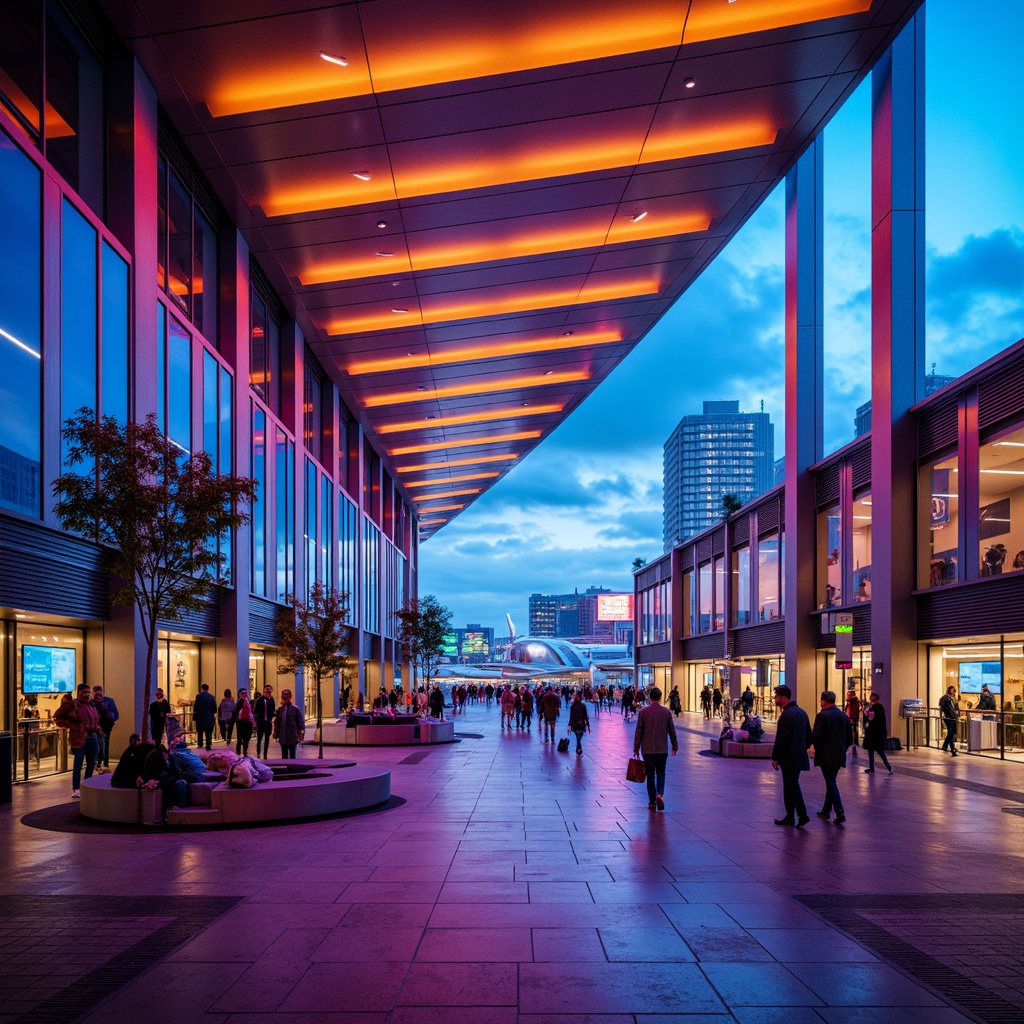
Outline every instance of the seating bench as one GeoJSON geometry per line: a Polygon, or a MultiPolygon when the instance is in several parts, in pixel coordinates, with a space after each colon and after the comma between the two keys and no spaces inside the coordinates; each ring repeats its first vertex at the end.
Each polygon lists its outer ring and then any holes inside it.
{"type": "Polygon", "coordinates": [[[773,746],[772,742],[762,742],[754,743],[729,740],[724,741],[717,737],[710,740],[710,752],[726,757],[735,757],[759,759],[770,759],[773,746]]]}
{"type": "MultiPolygon", "coordinates": [[[[450,721],[441,722],[420,720],[390,723],[359,724],[349,727],[344,718],[334,721],[324,721],[322,725],[324,745],[365,746],[415,745],[454,742],[454,723],[450,721]]],[[[320,739],[314,734],[314,743],[320,739]]]]}

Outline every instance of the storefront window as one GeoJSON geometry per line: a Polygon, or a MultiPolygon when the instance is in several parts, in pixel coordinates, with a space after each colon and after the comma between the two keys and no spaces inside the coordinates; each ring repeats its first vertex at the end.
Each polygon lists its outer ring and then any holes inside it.
{"type": "Polygon", "coordinates": [[[688,618],[688,630],[686,635],[694,635],[699,633],[697,607],[697,597],[696,574],[694,570],[690,569],[686,576],[687,596],[688,618]]]}
{"type": "Polygon", "coordinates": [[[958,562],[959,497],[958,458],[954,455],[921,466],[919,494],[928,495],[929,507],[921,510],[921,522],[928,531],[928,545],[919,565],[919,585],[923,587],[940,587],[957,581],[959,577],[958,562]]]}
{"type": "Polygon", "coordinates": [[[843,604],[842,583],[843,568],[842,563],[842,547],[841,514],[840,509],[838,505],[819,513],[818,518],[817,547],[819,566],[819,600],[823,609],[843,604]]]}
{"type": "Polygon", "coordinates": [[[758,539],[758,593],[759,621],[769,621],[780,617],[779,596],[779,534],[773,532],[758,539]]]}
{"type": "Polygon", "coordinates": [[[853,573],[853,602],[869,602],[871,598],[872,553],[871,498],[869,493],[854,498],[853,507],[852,541],[853,573]]]}
{"type": "Polygon", "coordinates": [[[261,693],[266,683],[266,659],[264,650],[256,647],[249,647],[249,679],[250,697],[261,693]]]}
{"type": "Polygon", "coordinates": [[[158,667],[157,680],[173,709],[177,709],[182,702],[191,702],[197,692],[202,681],[200,674],[200,644],[194,641],[161,638],[158,647],[158,667]]]}
{"type": "Polygon", "coordinates": [[[751,620],[750,579],[750,547],[743,547],[733,552],[732,583],[733,625],[742,626],[750,624],[751,620]]]}
{"type": "Polygon", "coordinates": [[[41,187],[39,170],[18,150],[7,136],[0,131],[0,237],[5,241],[0,247],[0,441],[0,506],[34,518],[41,512],[41,309],[42,305],[41,214],[41,187]]]}
{"type": "Polygon", "coordinates": [[[704,633],[710,632],[712,628],[712,564],[708,562],[699,566],[698,607],[699,611],[698,622],[698,633],[704,633]]]}
{"type": "Polygon", "coordinates": [[[981,445],[979,455],[979,500],[978,537],[980,549],[979,574],[983,577],[1024,570],[1024,426],[1017,426],[992,437],[981,445]]]}
{"type": "Polygon", "coordinates": [[[714,559],[714,630],[716,631],[724,629],[725,585],[725,561],[724,556],[719,556],[714,559]]]}

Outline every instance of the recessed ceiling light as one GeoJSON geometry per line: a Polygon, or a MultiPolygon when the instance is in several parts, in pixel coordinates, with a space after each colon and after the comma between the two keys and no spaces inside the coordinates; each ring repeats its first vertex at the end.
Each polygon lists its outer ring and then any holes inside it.
{"type": "Polygon", "coordinates": [[[350,171],[349,173],[354,177],[362,181],[370,181],[372,176],[368,171],[350,171]]]}
{"type": "Polygon", "coordinates": [[[376,256],[383,258],[391,257],[395,257],[395,251],[390,251],[382,250],[376,252],[376,256]]]}
{"type": "Polygon", "coordinates": [[[637,223],[643,220],[647,215],[647,210],[632,214],[630,217],[631,222],[637,223]]]}
{"type": "Polygon", "coordinates": [[[336,56],[323,51],[319,51],[319,55],[323,60],[343,67],[348,67],[348,59],[342,56],[336,56]]]}
{"type": "Polygon", "coordinates": [[[392,307],[391,312],[395,314],[404,314],[408,313],[408,309],[400,307],[392,307]]]}
{"type": "Polygon", "coordinates": [[[387,227],[387,223],[384,219],[377,222],[377,227],[380,229],[384,229],[387,227]]]}
{"type": "MultiPolygon", "coordinates": [[[[684,81],[684,87],[687,89],[693,89],[695,86],[695,80],[692,78],[686,78],[684,81]]],[[[729,1],[732,2],[732,0],[729,1]]]]}
{"type": "Polygon", "coordinates": [[[416,390],[421,392],[426,391],[426,387],[424,386],[418,386],[416,390]]]}
{"type": "Polygon", "coordinates": [[[552,375],[554,371],[552,370],[548,370],[547,372],[546,370],[544,375],[547,376],[552,375]]]}
{"type": "Polygon", "coordinates": [[[574,332],[571,330],[567,330],[563,332],[562,336],[567,337],[568,337],[572,336],[574,332]]]}

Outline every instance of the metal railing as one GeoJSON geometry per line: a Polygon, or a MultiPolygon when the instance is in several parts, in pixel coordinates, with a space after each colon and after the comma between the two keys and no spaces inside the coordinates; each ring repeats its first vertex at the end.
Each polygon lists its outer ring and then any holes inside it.
{"type": "MultiPolygon", "coordinates": [[[[959,751],[1004,759],[1009,755],[1013,759],[1024,759],[1024,710],[1002,711],[980,711],[972,709],[961,711],[956,728],[956,743],[959,751]]],[[[908,749],[933,746],[941,747],[947,736],[947,722],[937,710],[928,709],[927,713],[905,717],[905,742],[908,749]]]]}

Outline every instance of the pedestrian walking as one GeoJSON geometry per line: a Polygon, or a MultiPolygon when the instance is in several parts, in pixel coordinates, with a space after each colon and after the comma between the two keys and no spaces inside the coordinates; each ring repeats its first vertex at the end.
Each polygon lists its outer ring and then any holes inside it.
{"type": "Polygon", "coordinates": [[[957,756],[956,746],[958,721],[960,714],[959,702],[956,695],[956,689],[951,684],[939,702],[939,708],[942,719],[946,727],[947,733],[941,749],[949,751],[953,757],[957,756]]]}
{"type": "Polygon", "coordinates": [[[205,750],[211,750],[214,725],[217,719],[218,708],[215,696],[209,692],[209,684],[203,683],[193,702],[193,721],[195,725],[197,734],[197,745],[200,749],[205,746],[205,750]]]}
{"type": "Polygon", "coordinates": [[[541,699],[539,713],[543,722],[544,734],[544,743],[550,738],[551,742],[555,742],[555,731],[557,720],[560,716],[561,700],[556,692],[549,686],[541,699]]]}
{"type": "Polygon", "coordinates": [[[257,749],[256,754],[257,758],[265,758],[269,756],[269,743],[272,735],[274,722],[276,714],[276,707],[271,686],[265,685],[262,693],[253,700],[253,709],[255,720],[256,743],[257,749]]]}
{"type": "Polygon", "coordinates": [[[582,755],[582,737],[584,733],[589,733],[590,729],[588,710],[578,691],[574,696],[570,707],[568,729],[576,738],[576,755],[582,755]]]}
{"type": "Polygon", "coordinates": [[[232,739],[234,723],[234,716],[235,702],[233,698],[231,689],[225,689],[218,711],[218,722],[222,741],[230,744],[232,739]]]}
{"type": "Polygon", "coordinates": [[[681,700],[677,686],[673,686],[669,696],[669,707],[674,717],[678,716],[682,711],[681,700]]]}
{"type": "Polygon", "coordinates": [[[304,717],[300,709],[292,703],[292,694],[290,690],[284,689],[281,694],[281,703],[277,710],[274,726],[274,736],[281,745],[281,757],[285,759],[296,757],[297,744],[304,740],[305,724],[304,717]]]}
{"type": "Polygon", "coordinates": [[[772,767],[782,774],[785,814],[781,819],[774,819],[776,825],[803,827],[809,820],[800,784],[800,772],[810,770],[808,751],[811,744],[811,728],[807,714],[792,699],[792,692],[788,685],[779,685],[774,689],[774,700],[779,712],[772,754],[772,767]]]}
{"type": "Polygon", "coordinates": [[[864,714],[864,749],[868,752],[869,766],[865,769],[865,773],[874,773],[874,755],[878,753],[890,776],[894,772],[886,756],[885,747],[888,734],[886,712],[877,693],[872,693],[870,697],[870,703],[864,714]]]}
{"type": "Polygon", "coordinates": [[[150,704],[148,710],[151,738],[152,742],[156,745],[161,744],[167,719],[171,712],[171,707],[164,695],[164,691],[158,687],[155,692],[154,699],[150,704]]]}
{"type": "Polygon", "coordinates": [[[63,701],[54,714],[54,722],[68,730],[68,743],[73,755],[72,798],[79,799],[83,764],[85,768],[84,778],[89,779],[93,774],[99,750],[100,718],[92,699],[92,694],[88,683],[81,683],[78,688],[76,700],[63,701]]]}
{"type": "Polygon", "coordinates": [[[248,745],[252,736],[255,718],[251,703],[248,697],[248,691],[244,688],[240,688],[235,706],[233,719],[235,728],[236,741],[235,752],[240,755],[248,756],[248,745]]]}
{"type": "Polygon", "coordinates": [[[848,691],[845,707],[845,711],[851,723],[853,739],[852,746],[857,748],[859,740],[859,725],[861,718],[861,702],[853,688],[848,691]]]}
{"type": "Polygon", "coordinates": [[[835,824],[840,825],[847,821],[837,782],[839,769],[846,767],[846,753],[852,742],[852,727],[849,718],[844,711],[836,707],[836,693],[827,689],[821,693],[820,702],[821,709],[815,719],[812,729],[812,741],[814,753],[814,764],[821,769],[825,784],[825,798],[822,810],[816,812],[817,816],[827,821],[835,810],[835,824]]]}
{"type": "Polygon", "coordinates": [[[664,798],[667,760],[670,743],[673,756],[678,753],[678,740],[671,712],[661,704],[662,692],[658,687],[652,687],[649,692],[650,702],[641,709],[638,715],[634,735],[634,754],[642,754],[646,770],[646,781],[650,808],[664,811],[665,807],[664,798]]]}
{"type": "Polygon", "coordinates": [[[93,702],[98,712],[100,723],[100,731],[97,735],[100,747],[97,759],[97,772],[109,773],[110,749],[110,739],[113,727],[120,717],[115,701],[110,697],[104,695],[103,686],[97,685],[92,688],[93,702]]]}

